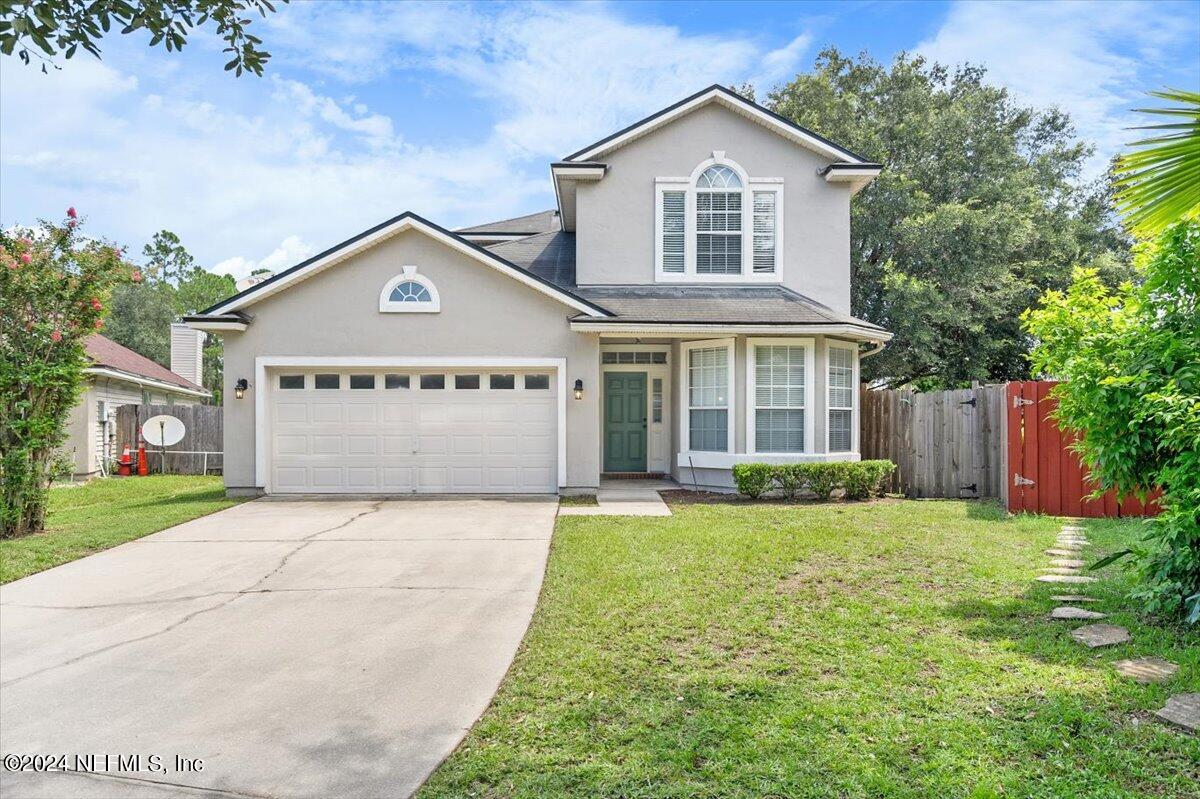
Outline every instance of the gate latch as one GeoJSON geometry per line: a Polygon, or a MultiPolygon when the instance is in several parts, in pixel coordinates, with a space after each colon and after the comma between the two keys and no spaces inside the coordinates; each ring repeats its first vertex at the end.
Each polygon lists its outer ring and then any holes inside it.
{"type": "Polygon", "coordinates": [[[1024,477],[1019,474],[1014,474],[1014,486],[1031,486],[1035,484],[1035,481],[1024,477]]]}
{"type": "Polygon", "coordinates": [[[1013,396],[1013,407],[1015,408],[1019,407],[1023,405],[1030,405],[1035,404],[1034,400],[1027,399],[1017,396],[1013,396]]]}

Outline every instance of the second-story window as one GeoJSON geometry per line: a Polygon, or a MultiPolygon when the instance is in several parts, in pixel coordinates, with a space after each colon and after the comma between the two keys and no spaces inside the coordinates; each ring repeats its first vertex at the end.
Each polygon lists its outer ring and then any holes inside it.
{"type": "Polygon", "coordinates": [[[697,181],[696,198],[696,274],[740,274],[742,270],[742,183],[734,171],[727,166],[715,165],[705,170],[697,181]]]}
{"type": "Polygon", "coordinates": [[[715,151],[712,158],[697,166],[690,177],[657,178],[655,270],[657,280],[672,282],[776,282],[781,281],[782,179],[749,177],[741,166],[725,158],[723,152],[715,151]]]}

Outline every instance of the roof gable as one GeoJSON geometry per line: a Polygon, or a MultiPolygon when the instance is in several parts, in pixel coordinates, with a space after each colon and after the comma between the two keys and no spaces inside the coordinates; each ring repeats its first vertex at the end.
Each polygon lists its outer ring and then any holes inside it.
{"type": "Polygon", "coordinates": [[[664,126],[676,119],[710,103],[717,103],[765,127],[794,142],[828,158],[832,161],[854,164],[870,164],[867,159],[763,107],[720,85],[713,85],[594,143],[566,157],[566,162],[588,162],[601,157],[636,139],[664,126]]]}
{"type": "Polygon", "coordinates": [[[606,310],[534,273],[512,263],[499,255],[475,244],[411,212],[405,212],[365,231],[225,300],[216,304],[202,312],[202,316],[225,314],[238,311],[284,290],[298,282],[320,273],[404,231],[415,229],[456,250],[538,291],[590,316],[608,316],[606,310]]]}
{"type": "Polygon", "coordinates": [[[84,344],[85,351],[94,368],[104,368],[114,370],[138,378],[143,378],[171,385],[190,392],[208,394],[206,389],[191,382],[154,361],[99,334],[92,334],[85,339],[84,344]]]}

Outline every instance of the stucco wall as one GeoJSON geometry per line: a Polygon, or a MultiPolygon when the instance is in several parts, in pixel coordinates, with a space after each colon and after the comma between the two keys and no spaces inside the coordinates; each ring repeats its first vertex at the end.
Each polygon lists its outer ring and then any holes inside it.
{"type": "Polygon", "coordinates": [[[255,319],[246,331],[225,335],[225,483],[230,490],[255,488],[255,393],[266,388],[254,385],[256,356],[351,356],[542,357],[567,358],[567,389],[579,378],[585,383],[584,400],[567,399],[567,487],[596,487],[599,479],[599,433],[596,423],[600,398],[597,335],[572,333],[566,320],[577,311],[419,232],[411,229],[246,309],[255,319]],[[432,280],[440,294],[441,312],[434,314],[379,313],[379,295],[384,283],[401,272],[402,265],[417,265],[418,273],[432,280]],[[232,386],[241,377],[253,384],[243,400],[234,399],[232,386]]]}
{"type": "Polygon", "coordinates": [[[783,284],[846,314],[850,311],[849,228],[850,191],[847,184],[829,184],[817,173],[831,161],[721,106],[711,103],[601,158],[610,166],[607,175],[597,183],[580,182],[577,193],[577,279],[580,285],[654,283],[655,177],[688,177],[698,164],[720,151],[740,165],[753,178],[783,178],[783,284]]]}

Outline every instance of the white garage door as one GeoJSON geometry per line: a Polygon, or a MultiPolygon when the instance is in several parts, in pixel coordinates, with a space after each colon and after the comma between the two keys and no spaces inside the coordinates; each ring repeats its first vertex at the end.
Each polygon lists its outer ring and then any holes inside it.
{"type": "Polygon", "coordinates": [[[275,493],[553,493],[557,488],[557,388],[554,370],[372,370],[288,369],[269,372],[270,396],[270,490],[275,493]]]}

